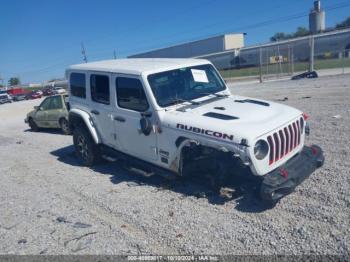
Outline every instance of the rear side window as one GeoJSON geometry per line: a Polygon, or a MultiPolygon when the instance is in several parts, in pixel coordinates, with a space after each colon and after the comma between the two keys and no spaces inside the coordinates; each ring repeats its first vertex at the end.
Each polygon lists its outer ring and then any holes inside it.
{"type": "Polygon", "coordinates": [[[147,101],[141,81],[137,79],[131,78],[120,77],[116,79],[117,102],[119,107],[136,111],[142,112],[147,110],[149,106],[147,101]]]}
{"type": "Polygon", "coordinates": [[[50,98],[52,99],[50,105],[50,109],[54,110],[55,109],[62,109],[63,105],[62,103],[62,99],[61,96],[57,96],[50,98]]]}
{"type": "Polygon", "coordinates": [[[76,97],[85,98],[86,98],[86,83],[85,74],[79,73],[72,73],[70,76],[70,81],[71,95],[76,97]]]}
{"type": "Polygon", "coordinates": [[[109,77],[104,75],[91,75],[90,80],[91,96],[92,100],[98,103],[106,104],[109,105],[110,103],[110,96],[109,81],[109,77]]]}

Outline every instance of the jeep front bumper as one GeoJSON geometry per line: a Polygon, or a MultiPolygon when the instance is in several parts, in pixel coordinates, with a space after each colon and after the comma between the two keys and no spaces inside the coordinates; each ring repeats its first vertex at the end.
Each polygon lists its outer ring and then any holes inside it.
{"type": "Polygon", "coordinates": [[[280,199],[289,194],[293,192],[296,186],[300,184],[314,172],[318,168],[322,166],[324,162],[324,158],[322,149],[318,146],[314,145],[310,147],[305,146],[301,152],[297,155],[288,161],[287,163],[264,176],[261,186],[260,195],[263,201],[272,204],[276,204],[280,199]]]}

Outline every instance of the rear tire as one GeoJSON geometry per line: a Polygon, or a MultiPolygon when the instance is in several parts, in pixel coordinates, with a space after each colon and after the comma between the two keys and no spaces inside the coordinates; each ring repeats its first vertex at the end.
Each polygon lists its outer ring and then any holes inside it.
{"type": "Polygon", "coordinates": [[[32,131],[37,132],[39,131],[39,128],[33,119],[34,118],[29,118],[28,122],[30,127],[32,131]]]}
{"type": "Polygon", "coordinates": [[[62,118],[59,122],[61,129],[63,133],[64,134],[66,135],[70,135],[71,134],[71,130],[70,130],[68,121],[64,118],[62,118]]]}
{"type": "Polygon", "coordinates": [[[73,136],[73,141],[75,149],[75,153],[76,155],[84,166],[92,166],[98,162],[100,154],[99,153],[99,149],[98,145],[95,144],[89,132],[83,126],[79,126],[74,129],[73,136]]]}

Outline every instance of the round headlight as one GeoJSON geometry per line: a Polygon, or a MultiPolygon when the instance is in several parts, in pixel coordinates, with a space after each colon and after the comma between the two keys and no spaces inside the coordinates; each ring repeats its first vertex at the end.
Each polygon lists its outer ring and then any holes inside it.
{"type": "Polygon", "coordinates": [[[263,140],[258,140],[260,141],[257,141],[254,147],[254,151],[255,157],[259,160],[261,160],[265,158],[268,153],[269,147],[267,142],[263,140]]]}

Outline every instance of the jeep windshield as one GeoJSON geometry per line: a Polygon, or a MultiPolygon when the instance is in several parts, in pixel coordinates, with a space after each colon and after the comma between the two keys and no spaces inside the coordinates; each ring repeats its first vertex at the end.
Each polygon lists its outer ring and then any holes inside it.
{"type": "Polygon", "coordinates": [[[167,71],[149,75],[148,77],[148,81],[151,87],[153,93],[159,106],[165,107],[179,103],[188,102],[193,104],[193,100],[199,98],[225,90],[226,88],[224,83],[219,75],[211,64],[189,67],[167,71]]]}

